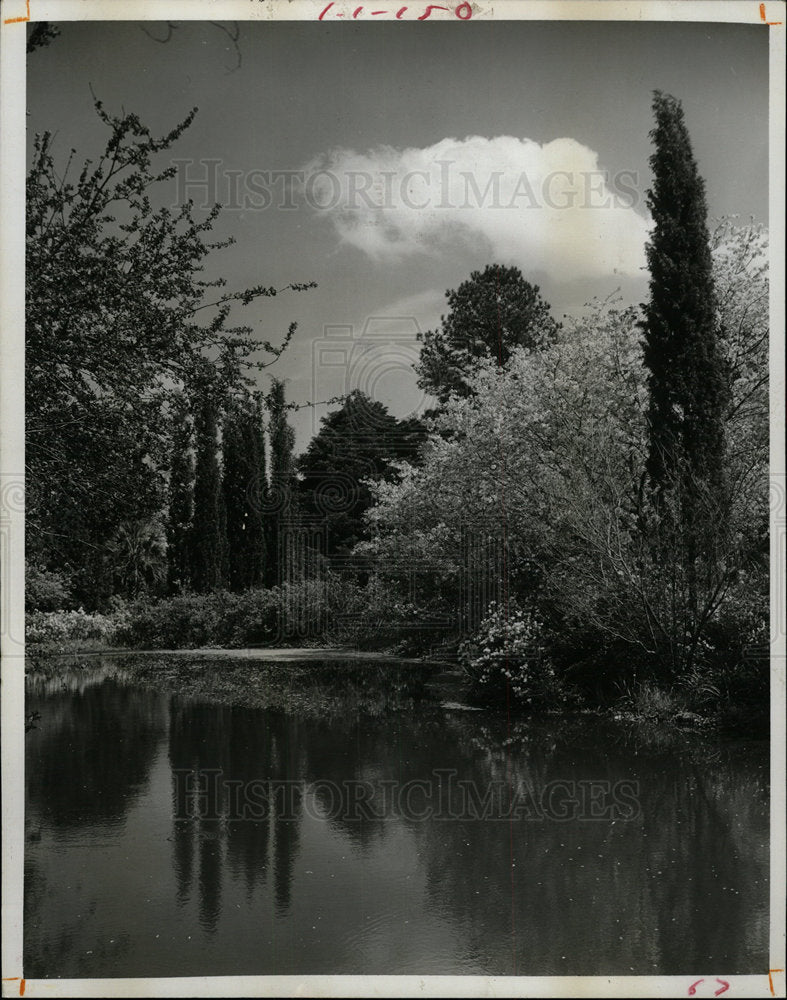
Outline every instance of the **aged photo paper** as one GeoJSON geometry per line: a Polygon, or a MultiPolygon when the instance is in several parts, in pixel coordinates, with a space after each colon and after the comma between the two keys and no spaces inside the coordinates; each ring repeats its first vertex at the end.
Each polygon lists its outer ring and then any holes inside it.
{"type": "Polygon", "coordinates": [[[785,8],[781,2],[307,0],[4,0],[0,28],[0,598],[2,657],[2,996],[785,996],[785,803],[784,118],[785,8]]]}

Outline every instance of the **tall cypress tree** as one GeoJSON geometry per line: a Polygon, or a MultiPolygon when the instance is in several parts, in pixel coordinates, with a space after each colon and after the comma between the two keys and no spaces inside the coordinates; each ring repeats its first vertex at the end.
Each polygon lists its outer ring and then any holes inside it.
{"type": "Polygon", "coordinates": [[[226,512],[228,555],[228,582],[233,590],[242,590],[262,583],[265,561],[265,548],[263,510],[266,495],[264,433],[260,400],[248,398],[230,405],[225,419],[223,431],[223,489],[226,512]]]}
{"type": "MultiPolygon", "coordinates": [[[[700,609],[700,592],[717,574],[727,537],[728,503],[725,475],[725,415],[729,402],[729,390],[721,344],[709,238],[704,183],[697,169],[680,101],[656,91],[653,103],[655,126],[650,134],[656,148],[650,159],[654,180],[647,199],[655,225],[646,251],[650,272],[650,300],[644,308],[644,362],[648,369],[649,405],[648,411],[649,443],[647,469],[660,519],[657,548],[658,560],[671,564],[685,581],[686,620],[681,626],[685,634],[695,637],[709,606],[700,609]]],[[[687,662],[691,662],[693,646],[690,642],[687,662]]]]}
{"type": "Polygon", "coordinates": [[[647,200],[655,225],[646,253],[650,272],[650,300],[644,308],[644,360],[649,372],[649,451],[646,471],[658,493],[675,486],[682,490],[684,505],[704,489],[715,494],[720,503],[724,492],[723,464],[725,448],[724,415],[728,402],[728,388],[719,340],[704,183],[698,172],[680,101],[656,90],[653,103],[655,126],[649,134],[656,148],[649,161],[655,178],[647,200]]]}
{"type": "Polygon", "coordinates": [[[283,526],[293,517],[293,484],[294,462],[293,452],[295,439],[294,431],[287,420],[284,382],[274,378],[266,400],[269,415],[268,426],[270,449],[270,515],[267,519],[267,541],[268,563],[266,581],[270,584],[276,583],[282,576],[282,568],[279,564],[283,549],[283,526]]]}
{"type": "Polygon", "coordinates": [[[219,588],[227,586],[229,580],[230,564],[230,559],[227,529],[227,513],[226,500],[223,488],[223,464],[220,469],[218,501],[218,573],[216,587],[219,588]]]}
{"type": "Polygon", "coordinates": [[[196,454],[194,496],[194,511],[191,529],[189,533],[189,547],[193,588],[200,592],[209,592],[224,585],[224,567],[226,548],[226,520],[222,516],[223,502],[217,440],[218,421],[216,401],[207,394],[198,406],[195,419],[195,450],[196,454]]]}
{"type": "Polygon", "coordinates": [[[266,541],[266,513],[268,509],[268,487],[264,411],[264,403],[261,393],[254,395],[254,403],[251,413],[251,419],[247,426],[248,449],[254,453],[256,472],[249,495],[251,531],[254,542],[254,555],[250,569],[250,586],[257,586],[264,583],[269,557],[266,541]]]}
{"type": "Polygon", "coordinates": [[[167,538],[168,546],[168,580],[170,589],[176,591],[189,589],[191,572],[189,549],[189,533],[193,514],[194,472],[192,424],[187,401],[182,395],[176,398],[171,420],[171,452],[168,494],[167,538]]]}
{"type": "Polygon", "coordinates": [[[286,410],[285,388],[283,380],[273,379],[271,387],[267,397],[267,404],[270,415],[269,426],[271,453],[271,473],[274,479],[280,476],[289,484],[293,471],[293,451],[295,439],[294,431],[287,421],[286,410]]]}
{"type": "Polygon", "coordinates": [[[240,403],[234,403],[228,409],[225,415],[222,434],[223,491],[226,513],[229,571],[227,580],[231,589],[240,590],[245,588],[246,522],[245,494],[248,478],[248,466],[243,449],[242,428],[242,409],[240,403]]]}

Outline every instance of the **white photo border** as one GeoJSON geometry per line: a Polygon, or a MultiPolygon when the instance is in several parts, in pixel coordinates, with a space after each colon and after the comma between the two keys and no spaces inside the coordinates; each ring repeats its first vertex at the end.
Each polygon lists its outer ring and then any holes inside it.
{"type": "MultiPolygon", "coordinates": [[[[776,637],[772,649],[771,723],[770,966],[759,975],[729,976],[722,970],[697,969],[693,976],[554,977],[404,976],[265,976],[129,979],[25,979],[22,964],[24,829],[24,282],[26,79],[26,25],[28,21],[99,21],[196,20],[317,20],[328,0],[67,0],[4,0],[0,28],[0,412],[0,638],[2,642],[2,995],[31,997],[182,996],[299,996],[385,997],[398,996],[515,997],[520,996],[667,997],[688,995],[692,981],[703,977],[728,983],[730,997],[785,996],[785,653],[787,593],[787,474],[785,470],[785,340],[784,273],[785,165],[785,5],[779,2],[691,0],[634,3],[623,0],[501,0],[471,3],[473,20],[656,21],[762,24],[769,33],[770,73],[769,103],[771,487],[771,635],[776,637]]],[[[352,11],[357,4],[336,0],[336,8],[352,11]]]]}

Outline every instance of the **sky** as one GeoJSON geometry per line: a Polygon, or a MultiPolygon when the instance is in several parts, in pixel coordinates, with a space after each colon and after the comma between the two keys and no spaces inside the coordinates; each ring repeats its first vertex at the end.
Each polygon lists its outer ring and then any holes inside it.
{"type": "MultiPolygon", "coordinates": [[[[178,173],[158,194],[166,204],[220,202],[225,206],[214,235],[235,238],[235,245],[217,254],[214,266],[232,288],[316,281],[317,289],[265,299],[236,314],[262,340],[278,341],[293,320],[299,332],[270,372],[286,379],[288,399],[301,403],[325,400],[358,387],[402,417],[430,403],[417,388],[412,366],[418,355],[417,332],[434,328],[445,310],[445,293],[491,262],[516,267],[541,290],[557,317],[577,314],[588,300],[618,291],[626,301],[642,302],[648,293],[643,250],[649,223],[644,194],[648,188],[652,92],[657,88],[681,99],[712,218],[733,214],[768,224],[768,29],[758,25],[499,21],[327,22],[241,22],[237,49],[223,29],[205,22],[177,22],[172,32],[158,22],[62,23],[59,39],[28,56],[28,130],[55,132],[55,153],[65,159],[73,146],[81,159],[98,154],[107,136],[93,109],[93,93],[110,112],[133,111],[155,131],[166,131],[197,106],[197,118],[165,160],[177,161],[178,173]]],[[[304,407],[292,416],[302,450],[328,407],[304,407]]]]}

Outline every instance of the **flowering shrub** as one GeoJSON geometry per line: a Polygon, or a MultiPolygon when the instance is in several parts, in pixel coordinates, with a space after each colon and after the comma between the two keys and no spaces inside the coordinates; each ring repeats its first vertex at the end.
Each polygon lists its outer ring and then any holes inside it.
{"type": "Polygon", "coordinates": [[[500,607],[493,603],[475,638],[465,642],[459,648],[459,660],[471,681],[473,694],[481,700],[488,702],[504,701],[509,697],[530,709],[556,706],[563,698],[562,689],[546,650],[543,623],[535,612],[514,607],[500,607]]]}
{"type": "Polygon", "coordinates": [[[68,611],[44,612],[38,611],[29,613],[26,617],[26,642],[30,644],[55,644],[68,641],[76,641],[97,640],[104,644],[112,644],[118,623],[116,616],[109,616],[96,613],[88,613],[81,609],[68,611]]]}

